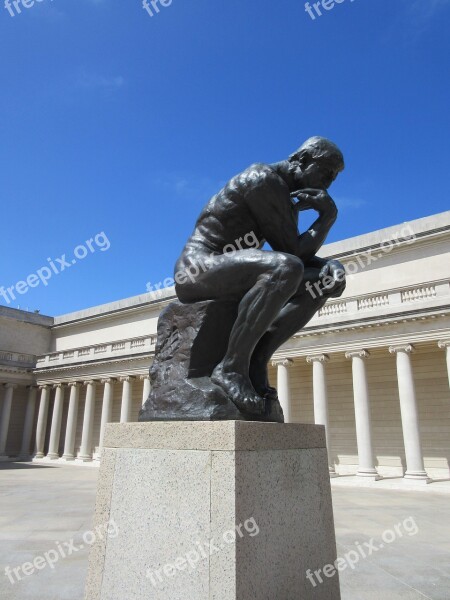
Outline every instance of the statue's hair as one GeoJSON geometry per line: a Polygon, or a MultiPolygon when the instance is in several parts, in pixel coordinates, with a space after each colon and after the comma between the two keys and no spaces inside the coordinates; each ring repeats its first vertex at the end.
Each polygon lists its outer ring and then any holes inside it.
{"type": "Polygon", "coordinates": [[[326,138],[318,136],[314,136],[305,141],[299,149],[289,156],[289,161],[293,162],[299,159],[301,155],[305,152],[312,158],[326,158],[333,162],[342,169],[344,168],[344,158],[340,149],[332,142],[326,138]]]}

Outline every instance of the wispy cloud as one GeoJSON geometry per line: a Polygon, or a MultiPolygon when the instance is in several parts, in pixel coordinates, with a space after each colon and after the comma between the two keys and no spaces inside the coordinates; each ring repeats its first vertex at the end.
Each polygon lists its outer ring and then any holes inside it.
{"type": "Polygon", "coordinates": [[[423,19],[428,20],[432,18],[442,9],[446,7],[450,6],[450,0],[407,0],[406,7],[411,16],[418,19],[423,20],[423,19]]]}
{"type": "Polygon", "coordinates": [[[189,174],[178,172],[170,172],[161,174],[152,180],[154,185],[177,196],[183,196],[187,198],[208,198],[215,194],[225,185],[226,181],[219,181],[212,178],[193,174],[189,174]]]}
{"type": "Polygon", "coordinates": [[[450,0],[402,0],[398,3],[396,16],[392,20],[386,21],[385,29],[381,34],[383,42],[389,44],[395,43],[400,44],[405,47],[409,47],[419,41],[424,34],[439,23],[439,19],[444,11],[450,9],[450,0]]]}
{"type": "Polygon", "coordinates": [[[335,200],[338,209],[351,209],[356,210],[367,205],[367,202],[364,200],[359,198],[343,197],[336,197],[335,200]]]}
{"type": "Polygon", "coordinates": [[[98,88],[108,90],[115,90],[121,88],[125,84],[125,80],[121,75],[113,76],[107,76],[81,71],[76,78],[76,85],[80,88],[93,89],[98,88]]]}
{"type": "Polygon", "coordinates": [[[443,10],[450,8],[450,0],[403,0],[404,12],[409,30],[416,38],[428,30],[435,18],[436,18],[441,14],[443,10]]]}

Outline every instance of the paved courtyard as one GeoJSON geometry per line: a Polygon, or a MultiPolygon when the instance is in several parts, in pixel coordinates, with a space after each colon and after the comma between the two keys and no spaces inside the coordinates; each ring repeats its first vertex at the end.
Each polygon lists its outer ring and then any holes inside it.
{"type": "MultiPolygon", "coordinates": [[[[450,600],[450,504],[448,494],[368,488],[337,485],[332,487],[341,571],[342,600],[450,600]]],[[[0,463],[0,600],[82,600],[87,567],[90,536],[85,534],[91,530],[98,469],[85,467],[32,465],[28,463],[0,463]],[[51,569],[47,563],[34,573],[25,575],[22,570],[15,572],[22,578],[18,581],[13,569],[48,553],[55,560],[51,569]],[[71,555],[61,559],[58,546],[68,553],[70,548],[71,555]],[[12,570],[4,574],[7,566],[12,570]]],[[[317,585],[322,573],[311,577],[311,586],[317,585]]]]}

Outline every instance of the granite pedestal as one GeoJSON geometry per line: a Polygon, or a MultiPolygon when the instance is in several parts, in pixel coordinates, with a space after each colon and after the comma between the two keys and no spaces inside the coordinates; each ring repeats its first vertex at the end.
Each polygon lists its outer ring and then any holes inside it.
{"type": "Polygon", "coordinates": [[[321,576],[324,583],[313,585],[306,575],[308,570],[315,571],[337,560],[324,427],[312,425],[226,421],[222,422],[158,422],[107,425],[98,487],[94,527],[103,527],[109,521],[114,522],[115,537],[99,536],[91,549],[85,600],[340,600],[338,573],[331,577],[321,576]]]}

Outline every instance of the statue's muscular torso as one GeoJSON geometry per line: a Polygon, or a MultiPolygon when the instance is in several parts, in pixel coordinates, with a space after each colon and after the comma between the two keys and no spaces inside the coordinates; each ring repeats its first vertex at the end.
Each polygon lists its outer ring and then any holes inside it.
{"type": "Polygon", "coordinates": [[[191,264],[201,255],[221,254],[229,244],[236,248],[255,248],[254,242],[255,237],[260,243],[261,248],[269,236],[263,223],[271,222],[271,229],[279,227],[280,233],[288,227],[291,235],[297,236],[297,226],[295,212],[292,207],[288,186],[269,165],[258,163],[232,178],[207,204],[198,218],[194,231],[184,248],[176,266],[176,271],[191,264]],[[244,239],[247,234],[254,234],[247,237],[252,245],[247,245],[244,239]],[[240,245],[235,244],[240,239],[240,245]]]}

